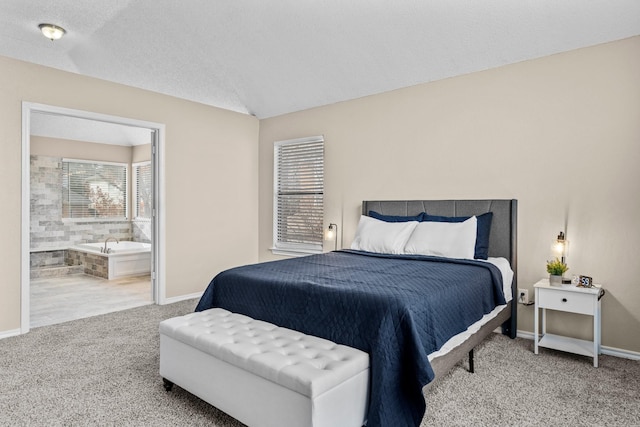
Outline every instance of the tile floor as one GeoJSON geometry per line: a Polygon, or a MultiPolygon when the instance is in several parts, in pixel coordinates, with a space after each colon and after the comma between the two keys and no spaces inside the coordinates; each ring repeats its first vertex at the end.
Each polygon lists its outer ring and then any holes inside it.
{"type": "Polygon", "coordinates": [[[76,274],[61,277],[30,279],[30,327],[34,328],[126,309],[153,303],[150,276],[142,276],[112,280],[108,280],[82,274],[76,274]]]}

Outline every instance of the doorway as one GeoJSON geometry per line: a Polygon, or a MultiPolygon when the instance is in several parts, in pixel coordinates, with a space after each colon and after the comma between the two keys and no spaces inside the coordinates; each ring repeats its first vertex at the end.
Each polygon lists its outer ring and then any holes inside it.
{"type": "MultiPolygon", "coordinates": [[[[81,137],[69,137],[73,139],[95,142],[99,144],[106,144],[110,142],[108,138],[114,138],[114,133],[123,132],[128,133],[127,139],[146,138],[149,142],[150,157],[149,166],[151,178],[151,206],[145,206],[149,218],[147,226],[151,249],[150,260],[151,301],[157,304],[163,304],[165,300],[164,277],[164,197],[164,128],[163,124],[47,105],[23,102],[22,113],[22,230],[21,269],[21,333],[27,333],[31,326],[31,253],[32,249],[31,220],[31,200],[32,195],[31,180],[32,170],[31,141],[35,128],[42,134],[43,123],[47,123],[46,129],[68,129],[80,130],[81,137]],[[107,139],[91,141],[93,137],[102,138],[106,135],[107,139]],[[108,132],[98,132],[106,128],[108,132]],[[102,133],[103,137],[98,137],[98,133],[102,133]]],[[[136,214],[133,209],[128,209],[129,216],[136,214]]],[[[130,180],[134,180],[135,176],[131,175],[130,180]]],[[[125,145],[121,140],[119,145],[125,145]]],[[[52,131],[54,138],[56,131],[52,131]]]]}

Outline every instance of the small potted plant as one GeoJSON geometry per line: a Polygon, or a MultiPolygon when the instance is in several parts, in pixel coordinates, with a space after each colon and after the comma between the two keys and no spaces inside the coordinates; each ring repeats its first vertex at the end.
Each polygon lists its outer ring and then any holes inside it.
{"type": "Polygon", "coordinates": [[[562,284],[563,274],[569,269],[567,265],[562,261],[557,258],[552,261],[547,261],[547,271],[550,275],[550,285],[554,286],[558,286],[562,284]]]}

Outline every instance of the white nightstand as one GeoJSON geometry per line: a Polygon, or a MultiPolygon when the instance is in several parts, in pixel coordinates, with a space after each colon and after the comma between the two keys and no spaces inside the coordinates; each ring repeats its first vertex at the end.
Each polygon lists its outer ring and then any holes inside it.
{"type": "Polygon", "coordinates": [[[538,354],[539,346],[573,353],[593,357],[593,366],[598,367],[598,357],[600,353],[601,335],[601,298],[605,293],[599,284],[592,288],[581,288],[572,284],[557,286],[550,286],[548,279],[542,279],[534,285],[535,293],[534,338],[534,353],[538,354]],[[546,333],[546,309],[583,314],[593,316],[593,342],[546,333]],[[542,309],[542,338],[539,334],[539,309],[542,309]]]}

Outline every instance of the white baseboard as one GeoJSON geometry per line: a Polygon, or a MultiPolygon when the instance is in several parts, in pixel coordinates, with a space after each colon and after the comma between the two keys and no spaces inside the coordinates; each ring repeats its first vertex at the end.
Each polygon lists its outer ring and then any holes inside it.
{"type": "Polygon", "coordinates": [[[640,360],[640,352],[638,352],[622,349],[606,346],[601,346],[601,350],[602,354],[623,358],[634,360],[640,360]]]}
{"type": "MultiPolygon", "coordinates": [[[[640,360],[640,352],[638,352],[606,346],[601,346],[601,354],[607,355],[634,360],[640,360]]],[[[533,332],[517,330],[517,337],[521,338],[526,339],[534,340],[534,334],[533,332]]]]}
{"type": "Polygon", "coordinates": [[[178,302],[190,299],[201,298],[203,294],[203,292],[197,292],[199,293],[195,293],[186,295],[177,296],[177,297],[166,298],[162,301],[161,301],[159,305],[164,305],[178,302]]]}
{"type": "Polygon", "coordinates": [[[534,340],[534,333],[532,332],[527,331],[517,330],[517,337],[520,338],[534,340]]]}
{"type": "Polygon", "coordinates": [[[0,339],[8,338],[11,337],[16,336],[21,334],[21,330],[19,329],[13,329],[15,330],[1,331],[0,332],[0,339]]]}

